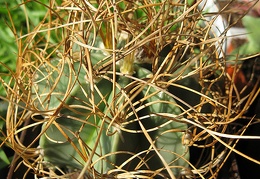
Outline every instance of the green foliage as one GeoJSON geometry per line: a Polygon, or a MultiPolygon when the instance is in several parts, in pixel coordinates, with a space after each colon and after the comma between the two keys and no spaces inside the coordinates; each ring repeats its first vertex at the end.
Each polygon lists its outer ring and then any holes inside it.
{"type": "Polygon", "coordinates": [[[10,160],[6,155],[3,149],[0,148],[0,170],[5,167],[9,165],[10,164],[10,160]]]}
{"type": "Polygon", "coordinates": [[[248,55],[260,52],[260,41],[259,39],[260,33],[259,29],[260,25],[260,19],[257,17],[255,17],[247,15],[242,19],[243,24],[245,27],[248,33],[247,35],[248,39],[248,42],[242,45],[238,50],[239,54],[244,55],[248,55]]]}
{"type": "Polygon", "coordinates": [[[238,53],[241,56],[246,56],[258,53],[260,52],[260,42],[259,37],[260,33],[259,32],[260,20],[258,17],[254,17],[249,15],[247,15],[242,18],[242,22],[247,32],[247,42],[244,43],[240,46],[233,50],[232,55],[230,58],[232,59],[236,59],[238,53]]]}
{"type": "MultiPolygon", "coordinates": [[[[43,4],[48,5],[49,0],[43,0],[38,2],[36,1],[29,1],[23,4],[21,0],[13,1],[7,1],[5,0],[0,2],[0,46],[1,52],[0,50],[1,63],[2,63],[9,67],[7,68],[0,63],[0,77],[6,82],[10,81],[10,77],[11,71],[16,71],[16,61],[18,57],[17,37],[24,35],[32,31],[43,19],[48,9],[43,4]]],[[[1,85],[0,90],[0,96],[5,96],[4,88],[1,85]]]]}

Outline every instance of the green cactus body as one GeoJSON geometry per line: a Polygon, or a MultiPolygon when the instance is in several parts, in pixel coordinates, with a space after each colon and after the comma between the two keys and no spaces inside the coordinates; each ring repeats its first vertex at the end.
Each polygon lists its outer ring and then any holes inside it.
{"type": "MultiPolygon", "coordinates": [[[[110,148],[111,153],[110,160],[119,168],[123,168],[125,167],[120,165],[122,164],[140,150],[139,145],[139,134],[123,130],[124,129],[136,131],[138,128],[138,124],[135,122],[129,122],[134,119],[134,115],[129,116],[128,114],[131,113],[132,110],[129,103],[133,102],[130,98],[131,96],[125,91],[125,87],[132,81],[130,79],[124,76],[119,76],[117,80],[117,84],[116,86],[115,93],[111,92],[108,101],[109,106],[105,107],[104,113],[108,115],[111,123],[106,125],[107,129],[111,132],[115,132],[110,138],[109,142],[102,138],[102,142],[106,142],[106,145],[109,151],[110,148]]],[[[134,170],[134,169],[139,161],[133,159],[128,163],[126,165],[128,170],[134,170]]],[[[102,136],[106,137],[107,133],[102,136]]]]}
{"type": "MultiPolygon", "coordinates": [[[[95,144],[98,133],[101,129],[100,128],[102,113],[105,107],[105,103],[112,89],[112,83],[103,79],[96,83],[93,84],[97,86],[93,89],[94,101],[91,101],[91,89],[90,82],[86,82],[85,77],[86,72],[80,63],[71,63],[69,68],[69,62],[63,62],[60,60],[54,60],[49,64],[42,65],[34,76],[35,77],[32,90],[33,95],[32,97],[34,105],[40,113],[44,116],[46,121],[42,128],[43,134],[40,139],[40,146],[43,150],[44,160],[51,164],[61,167],[78,168],[82,168],[95,144]],[[49,126],[47,131],[45,126],[49,126]]],[[[99,159],[98,155],[102,155],[108,153],[102,146],[98,146],[92,161],[99,159]]],[[[95,167],[96,170],[100,171],[106,168],[106,166],[98,162],[95,167]]]]}
{"type": "MultiPolygon", "coordinates": [[[[184,167],[188,167],[188,163],[184,160],[189,160],[189,153],[187,147],[182,144],[182,139],[183,131],[187,130],[187,126],[185,123],[177,122],[173,120],[171,121],[157,114],[164,113],[175,114],[176,116],[181,113],[180,108],[172,97],[161,90],[157,89],[151,85],[144,84],[144,88],[142,92],[143,96],[146,100],[147,109],[143,112],[151,116],[142,121],[143,124],[148,132],[160,154],[164,159],[165,161],[170,167],[175,176],[178,176],[180,171],[184,167]]],[[[156,170],[160,169],[165,170],[162,162],[160,158],[154,152],[150,152],[149,157],[151,157],[147,162],[149,166],[152,170],[156,170]]],[[[151,76],[151,72],[149,70],[142,68],[137,68],[136,73],[137,77],[141,79],[147,78],[147,76],[151,76]]],[[[145,136],[141,140],[142,145],[150,146],[145,136]]]]}
{"type": "MultiPolygon", "coordinates": [[[[132,170],[139,169],[160,170],[160,173],[166,173],[164,164],[154,151],[141,129],[140,124],[136,119],[135,114],[129,115],[132,110],[129,104],[145,98],[139,106],[146,106],[137,112],[140,119],[154,143],[159,153],[164,159],[175,175],[179,175],[180,167],[188,167],[184,159],[188,159],[189,155],[187,148],[181,143],[182,131],[187,129],[186,124],[167,119],[157,114],[160,113],[180,114],[181,111],[174,99],[165,92],[157,90],[154,86],[145,84],[141,92],[137,97],[130,99],[130,94],[124,89],[132,80],[124,76],[118,76],[117,83],[114,93],[112,82],[102,79],[94,83],[86,81],[85,77],[86,73],[85,68],[78,62],[71,63],[67,58],[68,61],[54,60],[49,64],[45,64],[41,66],[34,76],[34,80],[32,90],[32,97],[34,106],[45,118],[45,122],[42,128],[42,135],[40,139],[40,146],[43,150],[44,160],[55,166],[71,168],[82,168],[89,158],[91,152],[95,152],[91,161],[96,171],[103,173],[116,167],[132,170]],[[138,153],[139,156],[131,160],[128,164],[124,164],[125,161],[138,153]],[[99,132],[101,132],[100,139],[97,141],[99,132]],[[141,163],[140,156],[144,159],[141,163]],[[128,132],[131,130],[140,132],[128,132]],[[149,116],[143,119],[142,116],[149,116]],[[95,144],[99,141],[96,148],[95,144]]],[[[151,72],[141,67],[136,67],[135,74],[139,79],[145,79],[151,72]]]]}

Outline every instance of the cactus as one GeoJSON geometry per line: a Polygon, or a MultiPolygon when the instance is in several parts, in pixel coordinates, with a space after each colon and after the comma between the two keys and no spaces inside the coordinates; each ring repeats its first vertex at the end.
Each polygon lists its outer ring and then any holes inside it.
{"type": "Polygon", "coordinates": [[[23,158],[23,162],[39,176],[56,178],[60,177],[85,176],[91,178],[172,178],[197,175],[215,175],[222,161],[228,150],[219,153],[218,142],[224,143],[214,134],[225,133],[231,120],[237,115],[237,111],[232,109],[232,96],[226,94],[230,80],[225,73],[225,58],[222,51],[222,44],[224,37],[219,38],[213,35],[220,33],[212,32],[212,25],[215,18],[202,10],[204,1],[186,1],[182,5],[181,1],[166,1],[115,2],[105,1],[66,1],[60,6],[54,3],[50,6],[49,18],[44,19],[34,32],[27,35],[26,43],[18,43],[24,51],[19,53],[20,67],[13,76],[15,83],[14,88],[9,91],[9,112],[7,116],[7,136],[14,149],[23,158]],[[40,134],[26,147],[14,136],[35,126],[41,126],[40,134]],[[191,148],[197,147],[209,152],[206,159],[200,157],[198,166],[191,162],[191,148]],[[25,117],[30,117],[29,125],[21,127],[25,117]],[[56,43],[53,37],[55,35],[63,38],[56,43]],[[36,143],[39,142],[39,148],[29,148],[36,143]],[[28,160],[33,155],[33,161],[28,160]],[[213,167],[208,171],[208,165],[213,167]],[[42,42],[46,45],[43,49],[42,42]]]}
{"type": "MultiPolygon", "coordinates": [[[[87,156],[88,154],[94,146],[98,132],[100,129],[101,119],[103,116],[98,115],[105,107],[107,99],[112,89],[111,82],[103,80],[94,83],[93,92],[91,89],[90,82],[86,81],[85,75],[86,75],[85,69],[81,63],[70,63],[69,59],[66,61],[55,59],[50,62],[50,64],[42,64],[38,71],[36,71],[32,91],[33,96],[32,97],[33,103],[37,110],[39,110],[44,117],[44,124],[42,128],[43,134],[40,139],[40,146],[43,150],[44,160],[51,163],[53,165],[64,166],[68,166],[77,168],[81,168],[88,159],[87,156]],[[96,115],[92,113],[94,107],[96,111],[96,115]],[[94,97],[93,101],[91,97],[92,93],[94,97]]],[[[101,150],[106,148],[102,147],[95,154],[95,156],[106,152],[101,150]]]]}

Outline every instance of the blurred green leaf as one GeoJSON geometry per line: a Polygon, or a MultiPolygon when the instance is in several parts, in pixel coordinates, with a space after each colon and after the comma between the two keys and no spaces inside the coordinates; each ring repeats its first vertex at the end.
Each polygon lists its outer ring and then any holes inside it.
{"type": "MultiPolygon", "coordinates": [[[[0,40],[1,38],[0,45],[0,50],[1,62],[8,66],[12,71],[15,71],[16,67],[17,52],[18,52],[14,34],[10,28],[12,28],[12,21],[17,32],[17,35],[24,34],[28,34],[27,24],[29,24],[29,28],[32,29],[37,26],[40,21],[42,21],[46,13],[47,9],[43,4],[48,4],[49,2],[48,0],[44,0],[38,2],[34,1],[26,1],[23,5],[19,5],[25,2],[20,0],[14,1],[9,1],[5,0],[0,2],[0,40]],[[8,10],[11,13],[9,18],[8,10]],[[26,21],[28,16],[29,22],[26,21]],[[38,3],[41,2],[42,4],[38,3]]],[[[9,70],[1,65],[0,66],[0,74],[3,73],[10,74],[9,70]]],[[[0,96],[5,96],[4,88],[0,86],[0,96]]],[[[5,77],[1,76],[6,82],[11,78],[5,77]]]]}
{"type": "Polygon", "coordinates": [[[9,159],[6,155],[3,149],[0,148],[0,169],[1,169],[9,165],[10,164],[10,160],[9,159]]]}
{"type": "Polygon", "coordinates": [[[260,33],[259,29],[260,25],[260,18],[255,17],[247,15],[244,18],[243,16],[242,22],[247,31],[248,32],[247,37],[248,42],[237,48],[233,53],[235,54],[239,53],[241,55],[249,55],[253,54],[258,53],[260,52],[260,33]]]}

